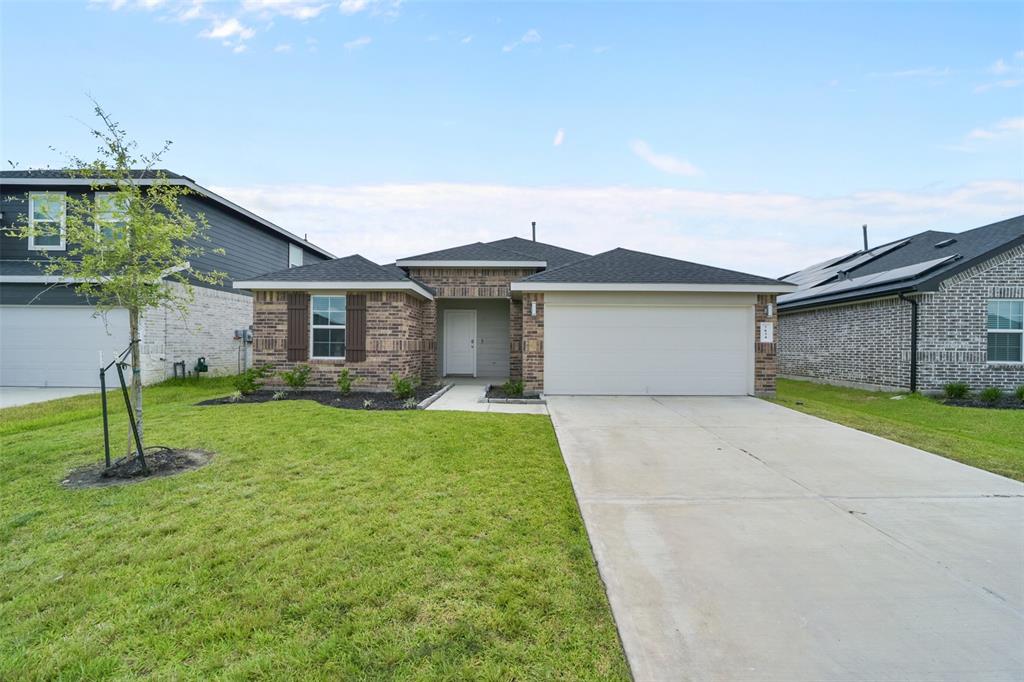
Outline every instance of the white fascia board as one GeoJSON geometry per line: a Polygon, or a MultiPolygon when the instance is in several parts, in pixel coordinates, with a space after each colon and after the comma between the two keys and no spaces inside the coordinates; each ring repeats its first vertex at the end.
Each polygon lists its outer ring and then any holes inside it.
{"type": "Polygon", "coordinates": [[[411,291],[428,300],[433,300],[432,294],[413,282],[367,282],[317,281],[235,281],[232,287],[237,289],[258,290],[282,290],[303,291],[326,290],[377,291],[411,291]]]}
{"type": "Polygon", "coordinates": [[[395,264],[399,267],[428,267],[451,268],[539,268],[546,267],[546,261],[503,261],[469,260],[458,261],[448,260],[398,260],[395,264]]]}
{"type": "MultiPolygon", "coordinates": [[[[21,283],[44,284],[67,284],[82,283],[92,281],[103,281],[101,280],[90,280],[83,278],[68,278],[58,275],[0,275],[0,283],[21,283]]],[[[175,273],[191,269],[191,262],[185,262],[184,264],[163,270],[160,279],[175,273]]]]}
{"type": "Polygon", "coordinates": [[[577,292],[730,292],[753,293],[783,293],[795,290],[796,286],[782,283],[776,284],[702,284],[670,283],[556,283],[534,282],[511,282],[511,291],[532,292],[558,291],[577,292]]]}
{"type": "MultiPolygon", "coordinates": [[[[333,254],[309,242],[265,219],[190,180],[179,178],[166,178],[159,181],[167,184],[184,186],[258,223],[298,244],[330,259],[336,258],[333,254]]],[[[117,180],[109,178],[1,178],[0,185],[47,186],[116,186],[117,180]]],[[[155,184],[156,179],[155,178],[133,179],[136,184],[144,186],[155,184]]]]}

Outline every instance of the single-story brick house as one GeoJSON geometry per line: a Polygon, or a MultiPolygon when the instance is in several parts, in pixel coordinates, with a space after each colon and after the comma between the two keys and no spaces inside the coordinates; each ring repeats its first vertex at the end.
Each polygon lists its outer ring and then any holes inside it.
{"type": "Polygon", "coordinates": [[[858,387],[933,392],[952,382],[965,382],[974,388],[993,386],[1011,390],[1024,382],[1024,216],[1020,216],[960,233],[928,231],[870,249],[853,252],[781,278],[798,286],[797,290],[779,297],[779,375],[858,387]]]}
{"type": "Polygon", "coordinates": [[[775,384],[775,296],[796,287],[771,279],[619,248],[594,256],[530,240],[511,238],[488,243],[476,243],[413,256],[382,266],[357,255],[281,271],[234,283],[254,293],[254,361],[281,368],[310,364],[314,385],[332,387],[342,366],[364,379],[366,388],[387,388],[391,373],[431,380],[449,375],[522,379],[527,389],[554,394],[772,394],[775,384]]]}

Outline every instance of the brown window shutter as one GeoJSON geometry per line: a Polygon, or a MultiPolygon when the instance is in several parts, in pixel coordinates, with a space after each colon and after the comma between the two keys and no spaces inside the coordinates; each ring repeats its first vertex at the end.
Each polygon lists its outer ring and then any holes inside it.
{"type": "Polygon", "coordinates": [[[288,292],[287,297],[287,361],[307,361],[309,356],[310,323],[309,319],[310,299],[309,294],[302,292],[288,292]]]}
{"type": "Polygon", "coordinates": [[[346,304],[346,362],[362,362],[366,360],[366,338],[367,334],[366,317],[366,294],[348,294],[346,304]]]}

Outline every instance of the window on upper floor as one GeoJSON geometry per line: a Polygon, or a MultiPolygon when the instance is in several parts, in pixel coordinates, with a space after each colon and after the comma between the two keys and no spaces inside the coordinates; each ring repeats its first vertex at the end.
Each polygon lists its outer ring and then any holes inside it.
{"type": "Polygon", "coordinates": [[[95,196],[97,221],[96,226],[97,231],[104,237],[108,239],[116,238],[124,235],[128,220],[127,204],[118,192],[96,192],[95,196]]]}
{"type": "Polygon", "coordinates": [[[302,248],[294,244],[289,244],[289,268],[294,267],[299,267],[303,265],[303,252],[302,248]]]}
{"type": "Polygon", "coordinates": [[[1017,363],[1024,362],[1024,300],[1003,300],[989,300],[987,312],[987,362],[1010,362],[1017,363]]]}
{"type": "Polygon", "coordinates": [[[311,322],[312,349],[311,358],[343,359],[345,355],[346,329],[346,297],[342,295],[312,295],[311,300],[312,315],[311,322]]]}
{"type": "Polygon", "coordinates": [[[65,241],[66,231],[66,197],[64,192],[29,192],[29,223],[31,231],[28,243],[29,250],[63,250],[67,247],[65,241]]]}

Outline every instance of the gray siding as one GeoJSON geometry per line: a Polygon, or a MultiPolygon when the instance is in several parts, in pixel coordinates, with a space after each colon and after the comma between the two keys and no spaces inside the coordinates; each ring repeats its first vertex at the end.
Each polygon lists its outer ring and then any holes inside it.
{"type": "Polygon", "coordinates": [[[59,305],[63,306],[72,305],[87,305],[88,301],[76,294],[74,287],[58,286],[48,288],[48,285],[34,284],[0,284],[0,305],[59,305]]]}
{"type": "Polygon", "coordinates": [[[483,377],[507,378],[509,374],[509,301],[494,299],[463,299],[459,300],[438,300],[437,307],[438,368],[443,368],[444,336],[444,309],[473,309],[477,311],[477,376],[483,377]]]}

